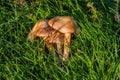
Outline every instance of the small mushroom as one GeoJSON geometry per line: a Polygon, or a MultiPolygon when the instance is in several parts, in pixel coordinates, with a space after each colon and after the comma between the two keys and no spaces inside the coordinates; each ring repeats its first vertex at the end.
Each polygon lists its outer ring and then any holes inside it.
{"type": "Polygon", "coordinates": [[[67,60],[69,55],[69,50],[70,52],[69,48],[70,46],[71,34],[76,33],[76,26],[77,26],[74,21],[70,16],[58,16],[54,18],[53,18],[48,21],[49,20],[39,20],[35,25],[31,31],[28,35],[28,40],[32,41],[33,40],[37,37],[42,37],[45,41],[47,47],[51,50],[53,50],[54,46],[53,48],[53,44],[56,44],[57,48],[57,51],[59,55],[60,59],[62,59],[63,62],[67,60]],[[64,44],[64,52],[62,52],[62,44],[64,44]]]}
{"type": "MultiPolygon", "coordinates": [[[[64,46],[64,50],[63,54],[62,59],[63,62],[67,60],[69,55],[69,50],[70,52],[69,48],[70,46],[71,34],[74,33],[75,33],[76,26],[77,26],[74,21],[70,16],[57,16],[57,17],[50,19],[48,23],[50,27],[51,27],[57,31],[58,31],[64,35],[64,41],[63,39],[64,43],[63,42],[64,46]]],[[[58,46],[57,45],[58,50],[61,50],[61,44],[57,44],[58,46]]]]}
{"type": "Polygon", "coordinates": [[[35,38],[40,36],[41,37],[45,37],[49,34],[43,30],[47,30],[44,28],[48,27],[47,21],[48,22],[47,20],[40,20],[38,21],[37,22],[32,29],[28,35],[28,38],[27,39],[31,41],[33,41],[35,38]],[[44,32],[44,33],[43,34],[43,32],[44,32]]]}

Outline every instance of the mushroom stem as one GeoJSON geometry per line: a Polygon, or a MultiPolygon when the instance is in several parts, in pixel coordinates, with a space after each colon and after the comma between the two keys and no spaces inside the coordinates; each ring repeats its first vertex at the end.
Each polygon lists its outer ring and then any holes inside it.
{"type": "Polygon", "coordinates": [[[49,51],[53,51],[54,49],[54,47],[52,43],[47,42],[45,43],[47,48],[48,48],[49,51]]]}
{"type": "Polygon", "coordinates": [[[60,43],[55,44],[57,45],[57,52],[60,59],[61,61],[62,59],[62,44],[60,43]]]}
{"type": "Polygon", "coordinates": [[[70,49],[69,51],[70,44],[71,34],[70,33],[66,33],[64,36],[64,51],[62,61],[64,62],[68,59],[69,53],[70,49]]]}

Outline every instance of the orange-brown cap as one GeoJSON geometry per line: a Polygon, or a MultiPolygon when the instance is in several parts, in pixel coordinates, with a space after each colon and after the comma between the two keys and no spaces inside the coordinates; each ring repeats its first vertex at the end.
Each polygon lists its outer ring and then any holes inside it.
{"type": "Polygon", "coordinates": [[[75,33],[75,24],[73,19],[69,16],[56,16],[56,17],[49,20],[48,22],[49,26],[58,31],[62,33],[75,33]]]}
{"type": "MultiPolygon", "coordinates": [[[[37,37],[39,36],[37,35],[41,32],[42,32],[43,29],[48,27],[48,23],[47,22],[49,21],[45,20],[41,20],[37,21],[37,22],[28,35],[28,40],[32,41],[33,40],[37,37]]],[[[41,36],[46,36],[46,34],[45,33],[41,33],[41,36]]]]}

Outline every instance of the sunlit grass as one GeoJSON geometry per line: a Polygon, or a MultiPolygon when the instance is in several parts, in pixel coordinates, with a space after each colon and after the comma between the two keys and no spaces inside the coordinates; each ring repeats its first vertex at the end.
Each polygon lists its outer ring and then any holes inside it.
{"type": "Polygon", "coordinates": [[[0,79],[3,80],[38,80],[45,80],[43,79],[50,80],[104,80],[117,80],[120,76],[120,35],[119,37],[120,29],[120,24],[116,23],[114,20],[115,8],[112,6],[116,5],[111,2],[110,1],[106,2],[102,0],[98,3],[97,1],[93,0],[87,0],[83,1],[77,0],[67,0],[63,1],[55,0],[41,0],[37,2],[39,3],[34,5],[34,1],[29,1],[23,5],[19,5],[12,2],[14,1],[7,1],[9,2],[1,1],[0,4],[3,7],[0,7],[0,79]],[[69,61],[67,62],[61,67],[58,65],[52,52],[48,52],[45,48],[44,43],[42,39],[37,39],[33,42],[31,42],[27,41],[27,37],[28,33],[36,22],[37,20],[42,19],[49,19],[59,15],[66,15],[71,16],[74,18],[81,30],[82,31],[75,36],[72,36],[69,61]],[[94,2],[93,8],[94,7],[95,8],[97,17],[94,21],[91,17],[93,14],[89,11],[90,9],[91,8],[87,7],[87,2],[91,2],[90,1],[94,2]]]}

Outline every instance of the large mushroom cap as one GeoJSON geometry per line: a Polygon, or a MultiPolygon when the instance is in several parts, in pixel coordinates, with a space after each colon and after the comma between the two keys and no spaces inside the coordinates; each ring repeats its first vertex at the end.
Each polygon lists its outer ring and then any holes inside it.
{"type": "Polygon", "coordinates": [[[49,26],[56,30],[60,31],[62,33],[75,33],[75,26],[76,26],[73,19],[69,16],[58,16],[54,18],[53,18],[48,21],[49,26]]]}

